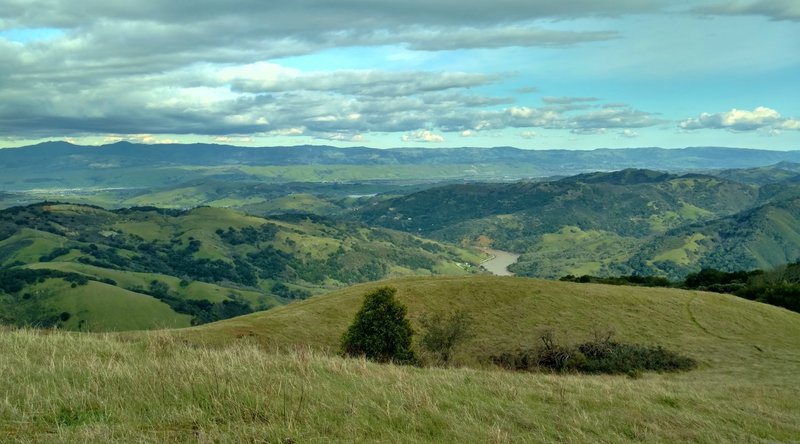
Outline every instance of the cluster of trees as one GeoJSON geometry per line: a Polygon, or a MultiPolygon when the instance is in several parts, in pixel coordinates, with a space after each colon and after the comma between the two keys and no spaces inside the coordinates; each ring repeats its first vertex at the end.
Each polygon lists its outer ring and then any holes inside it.
{"type": "Polygon", "coordinates": [[[191,325],[198,325],[252,313],[254,310],[248,301],[234,294],[230,294],[228,299],[218,302],[212,302],[205,300],[188,299],[179,297],[170,293],[170,288],[166,283],[153,279],[146,288],[130,288],[134,291],[150,295],[166,303],[177,313],[188,314],[192,316],[191,325]]]}
{"type": "Polygon", "coordinates": [[[264,242],[268,242],[273,240],[278,231],[277,227],[270,223],[266,223],[257,228],[252,226],[244,227],[238,230],[230,226],[227,230],[217,229],[216,233],[222,240],[231,245],[249,244],[258,247],[264,242]]]}
{"type": "Polygon", "coordinates": [[[662,277],[633,275],[612,277],[599,277],[587,275],[579,276],[568,275],[559,279],[563,281],[589,283],[598,283],[616,285],[635,285],[655,287],[671,287],[733,294],[740,297],[786,308],[793,311],[800,312],[800,262],[767,271],[759,270],[727,272],[711,268],[705,268],[697,272],[688,274],[683,281],[674,282],[662,277]]]}
{"type": "Polygon", "coordinates": [[[87,284],[89,280],[96,280],[80,274],[55,270],[43,269],[11,268],[0,268],[0,293],[13,294],[20,292],[27,286],[37,283],[41,283],[50,278],[61,278],[75,286],[87,284]]]}
{"type": "Polygon", "coordinates": [[[693,274],[689,275],[684,283],[684,287],[717,292],[731,293],[744,298],[782,307],[793,311],[800,312],[800,263],[794,263],[768,271],[757,270],[746,272],[726,272],[710,269],[705,269],[693,274]]]}

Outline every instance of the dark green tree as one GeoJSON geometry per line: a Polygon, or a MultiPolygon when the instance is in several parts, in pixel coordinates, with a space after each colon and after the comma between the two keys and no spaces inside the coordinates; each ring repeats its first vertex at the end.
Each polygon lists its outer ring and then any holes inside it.
{"type": "Polygon", "coordinates": [[[396,288],[381,287],[366,295],[361,308],[356,314],[353,322],[341,338],[341,352],[348,356],[363,356],[373,361],[409,364],[417,362],[411,346],[412,338],[414,331],[406,316],[406,307],[395,299],[396,288]]]}

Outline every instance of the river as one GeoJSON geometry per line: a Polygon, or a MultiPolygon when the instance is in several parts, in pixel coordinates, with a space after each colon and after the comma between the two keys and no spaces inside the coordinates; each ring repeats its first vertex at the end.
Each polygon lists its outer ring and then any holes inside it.
{"type": "Polygon", "coordinates": [[[488,259],[480,264],[488,271],[495,275],[502,276],[511,276],[515,275],[506,268],[517,261],[520,255],[500,250],[488,249],[483,249],[484,252],[493,256],[492,258],[488,259]]]}

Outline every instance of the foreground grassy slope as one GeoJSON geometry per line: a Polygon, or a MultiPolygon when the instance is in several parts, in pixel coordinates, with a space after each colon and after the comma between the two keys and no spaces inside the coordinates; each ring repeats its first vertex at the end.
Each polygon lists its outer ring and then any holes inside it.
{"type": "Polygon", "coordinates": [[[0,441],[114,442],[530,442],[787,442],[800,437],[800,390],[795,381],[800,360],[800,315],[780,309],[720,295],[679,291],[546,282],[515,278],[440,279],[393,280],[413,319],[423,312],[458,308],[467,310],[476,317],[478,336],[461,350],[460,359],[495,348],[514,347],[542,326],[570,325],[579,337],[595,325],[614,324],[624,339],[665,344],[702,361],[699,369],[683,374],[646,374],[641,377],[509,373],[492,368],[427,369],[381,365],[333,356],[318,350],[334,344],[360,302],[362,294],[378,284],[363,285],[254,315],[187,330],[109,335],[0,331],[0,346],[6,358],[1,361],[0,441]],[[277,345],[298,345],[289,351],[268,350],[277,345]],[[198,346],[197,341],[213,342],[216,347],[198,346]]]}

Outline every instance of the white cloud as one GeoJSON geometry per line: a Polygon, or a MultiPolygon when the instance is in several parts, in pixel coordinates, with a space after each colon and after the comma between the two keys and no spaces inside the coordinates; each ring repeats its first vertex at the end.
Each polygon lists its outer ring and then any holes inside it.
{"type": "Polygon", "coordinates": [[[640,136],[640,134],[634,130],[626,129],[621,131],[618,134],[619,137],[624,138],[635,138],[640,136]]]}
{"type": "Polygon", "coordinates": [[[403,134],[400,139],[404,142],[412,142],[435,143],[440,143],[445,141],[444,137],[429,130],[417,130],[419,131],[403,134]]]}
{"type": "Polygon", "coordinates": [[[220,136],[215,136],[212,140],[219,143],[250,143],[254,142],[254,137],[242,137],[220,136]]]}
{"type": "Polygon", "coordinates": [[[305,128],[295,127],[290,128],[285,128],[273,130],[269,132],[270,135],[281,136],[300,136],[305,134],[306,132],[305,128]]]}
{"type": "Polygon", "coordinates": [[[786,119],[781,123],[780,128],[788,130],[800,130],[800,119],[786,119]]]}
{"type": "MultiPolygon", "coordinates": [[[[123,141],[146,144],[173,144],[180,143],[174,139],[161,137],[150,134],[125,134],[123,135],[108,135],[104,137],[104,143],[113,143],[123,141]]],[[[72,142],[72,138],[68,137],[64,140],[72,142]]]]}
{"type": "Polygon", "coordinates": [[[315,136],[316,139],[344,142],[360,143],[366,140],[362,134],[333,133],[320,133],[315,136]]]}
{"type": "Polygon", "coordinates": [[[532,131],[525,131],[519,134],[523,139],[533,139],[539,136],[538,135],[536,132],[532,131]]]}
{"type": "Polygon", "coordinates": [[[686,119],[679,123],[680,128],[686,130],[709,129],[725,129],[738,132],[752,131],[763,129],[800,129],[796,119],[785,119],[775,110],[764,106],[760,106],[752,110],[742,110],[734,108],[727,112],[715,113],[702,113],[698,117],[686,119]]]}

